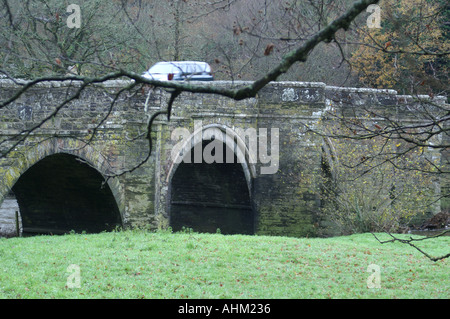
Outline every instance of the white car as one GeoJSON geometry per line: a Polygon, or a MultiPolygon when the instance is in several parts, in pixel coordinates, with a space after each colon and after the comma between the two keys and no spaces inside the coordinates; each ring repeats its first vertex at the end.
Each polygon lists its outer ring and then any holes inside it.
{"type": "Polygon", "coordinates": [[[213,81],[214,79],[212,74],[210,65],[204,62],[192,61],[171,61],[167,62],[159,62],[152,66],[149,70],[142,74],[143,77],[153,80],[168,81],[213,81]]]}

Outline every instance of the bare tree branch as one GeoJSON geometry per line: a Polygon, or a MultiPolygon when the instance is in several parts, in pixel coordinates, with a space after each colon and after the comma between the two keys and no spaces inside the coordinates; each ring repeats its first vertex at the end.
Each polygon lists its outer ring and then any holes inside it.
{"type": "Polygon", "coordinates": [[[426,256],[430,260],[435,262],[450,257],[450,253],[440,256],[431,256],[416,245],[415,246],[414,242],[426,240],[434,238],[437,238],[445,235],[445,234],[450,232],[450,230],[446,230],[442,232],[433,236],[417,238],[409,237],[409,239],[404,239],[394,235],[390,233],[386,233],[393,239],[383,241],[383,240],[379,239],[377,235],[373,232],[372,234],[381,244],[397,242],[408,245],[419,251],[422,254],[426,256]]]}

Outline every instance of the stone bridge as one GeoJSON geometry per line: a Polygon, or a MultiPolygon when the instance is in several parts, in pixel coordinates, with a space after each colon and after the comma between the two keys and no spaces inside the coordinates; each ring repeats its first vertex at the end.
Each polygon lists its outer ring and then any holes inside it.
{"type": "MultiPolygon", "coordinates": [[[[111,231],[117,227],[149,227],[153,229],[172,227],[174,231],[191,227],[194,231],[249,234],[300,236],[315,236],[319,222],[321,177],[326,144],[320,136],[310,133],[306,128],[321,125],[322,114],[331,107],[368,105],[377,108],[390,108],[394,110],[413,102],[410,98],[398,95],[397,91],[330,87],[323,83],[275,82],[264,88],[257,97],[238,102],[218,95],[182,93],[175,101],[170,121],[164,116],[159,116],[152,126],[151,142],[152,152],[147,160],[150,144],[146,137],[148,121],[151,115],[166,108],[170,95],[165,90],[143,87],[129,91],[121,91],[130,81],[110,81],[85,88],[78,98],[63,104],[81,85],[68,82],[52,82],[42,83],[28,90],[13,103],[0,110],[0,152],[9,154],[0,158],[0,235],[50,233],[111,231]],[[57,115],[42,123],[42,119],[52,114],[55,108],[61,108],[57,115]],[[25,142],[15,143],[27,133],[25,142]],[[20,229],[17,233],[16,222],[20,229]]],[[[7,80],[0,80],[0,100],[10,98],[20,87],[7,80]]],[[[227,82],[214,82],[218,86],[232,86],[227,82]]]]}

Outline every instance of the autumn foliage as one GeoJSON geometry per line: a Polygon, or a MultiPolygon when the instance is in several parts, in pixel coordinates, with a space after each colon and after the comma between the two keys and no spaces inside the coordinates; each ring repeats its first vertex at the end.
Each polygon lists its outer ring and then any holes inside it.
{"type": "Polygon", "coordinates": [[[419,93],[432,94],[448,89],[448,54],[450,50],[450,40],[445,31],[445,14],[448,13],[448,8],[442,6],[439,1],[413,0],[384,0],[380,2],[381,12],[381,28],[369,28],[365,26],[358,30],[361,44],[352,55],[350,61],[362,84],[369,87],[380,88],[392,88],[406,94],[419,93]]]}

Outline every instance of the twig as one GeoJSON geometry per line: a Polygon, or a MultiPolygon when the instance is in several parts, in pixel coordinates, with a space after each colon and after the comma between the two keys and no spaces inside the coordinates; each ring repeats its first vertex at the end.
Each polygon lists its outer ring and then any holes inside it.
{"type": "Polygon", "coordinates": [[[450,253],[441,256],[435,257],[431,256],[418,247],[412,242],[417,241],[419,241],[426,240],[439,237],[442,236],[447,233],[450,232],[450,230],[446,230],[442,232],[433,236],[419,238],[415,238],[411,237],[408,239],[404,239],[396,237],[390,233],[388,231],[387,234],[393,238],[390,240],[383,241],[378,238],[375,233],[372,232],[372,234],[377,240],[379,242],[382,244],[395,242],[397,241],[404,244],[408,244],[410,246],[414,248],[431,260],[435,262],[450,257],[450,253]]]}

